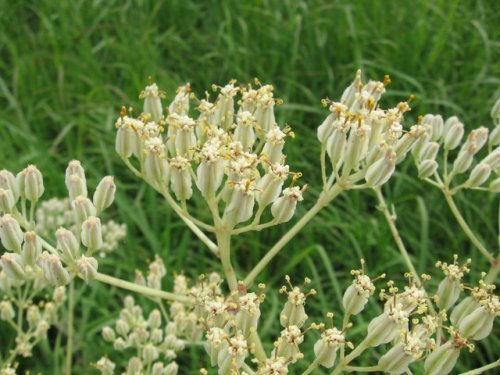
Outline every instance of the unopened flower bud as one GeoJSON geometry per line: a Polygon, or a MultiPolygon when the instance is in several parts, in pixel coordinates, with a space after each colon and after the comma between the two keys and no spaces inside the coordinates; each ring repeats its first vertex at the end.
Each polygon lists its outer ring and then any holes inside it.
{"type": "Polygon", "coordinates": [[[151,152],[145,155],[143,171],[145,176],[147,180],[156,184],[160,184],[161,187],[168,181],[169,173],[169,165],[167,159],[163,155],[159,155],[156,153],[151,152]]]}
{"type": "Polygon", "coordinates": [[[79,223],[81,223],[91,216],[96,216],[96,209],[91,200],[88,198],[80,195],[76,197],[72,203],[73,208],[75,213],[76,221],[79,223]]]}
{"type": "Polygon", "coordinates": [[[105,341],[110,342],[111,342],[115,341],[116,337],[114,330],[110,327],[104,327],[102,331],[102,335],[105,341]]]}
{"type": "Polygon", "coordinates": [[[87,247],[90,253],[100,248],[103,242],[102,237],[102,231],[101,222],[98,217],[91,216],[83,222],[82,227],[81,238],[83,245],[87,247]]]}
{"type": "Polygon", "coordinates": [[[42,244],[40,239],[35,232],[31,231],[25,233],[23,246],[22,249],[21,254],[24,264],[32,266],[34,265],[42,251],[42,244]]]}
{"type": "Polygon", "coordinates": [[[421,159],[424,160],[435,160],[438,153],[440,147],[439,143],[435,142],[428,142],[424,147],[421,154],[421,159]]]}
{"type": "Polygon", "coordinates": [[[16,203],[14,196],[11,190],[10,189],[6,189],[0,188],[0,212],[7,213],[11,213],[16,203]]]}
{"type": "Polygon", "coordinates": [[[427,358],[424,363],[425,375],[445,375],[449,374],[454,367],[458,358],[460,353],[459,349],[454,348],[452,340],[436,348],[427,358]]]}
{"type": "Polygon", "coordinates": [[[118,334],[125,337],[127,336],[130,330],[130,326],[129,325],[126,321],[122,319],[118,319],[116,322],[116,330],[118,334]]]}
{"type": "Polygon", "coordinates": [[[125,340],[121,337],[118,337],[113,343],[113,348],[116,350],[120,351],[124,350],[129,347],[129,346],[125,340]]]}
{"type": "Polygon", "coordinates": [[[347,127],[344,128],[339,126],[334,129],[332,133],[328,138],[326,144],[326,150],[331,160],[332,163],[338,171],[338,169],[345,156],[345,146],[347,142],[347,137],[346,133],[348,129],[347,127]]]}
{"type": "Polygon", "coordinates": [[[16,253],[11,253],[5,252],[0,258],[0,265],[3,271],[10,278],[16,280],[23,280],[26,278],[26,274],[22,260],[21,256],[16,253]]]}
{"type": "Polygon", "coordinates": [[[26,318],[31,329],[32,328],[34,327],[40,322],[41,318],[40,309],[36,306],[30,306],[27,311],[27,313],[26,318]]]}
{"type": "Polygon", "coordinates": [[[500,168],[500,147],[497,147],[497,148],[489,153],[481,162],[482,163],[488,164],[491,168],[493,170],[500,168]]]}
{"type": "Polygon", "coordinates": [[[228,346],[223,349],[219,352],[218,357],[219,375],[229,375],[235,372],[237,373],[239,369],[243,363],[245,358],[248,354],[248,346],[244,336],[239,334],[233,337],[229,338],[228,346]]]}
{"type": "Polygon", "coordinates": [[[161,100],[163,94],[155,83],[151,83],[153,84],[146,86],[144,90],[140,93],[140,98],[144,100],[143,112],[150,115],[152,120],[156,122],[160,121],[163,115],[163,110],[161,100]]]}
{"type": "Polygon", "coordinates": [[[158,362],[154,363],[151,369],[151,375],[164,375],[165,372],[163,371],[165,370],[164,365],[162,362],[158,362]]]}
{"type": "Polygon", "coordinates": [[[236,141],[240,142],[245,150],[250,150],[254,143],[256,138],[254,128],[256,121],[254,117],[250,112],[246,111],[238,112],[237,119],[237,125],[234,133],[234,137],[236,141]]]}
{"type": "Polygon", "coordinates": [[[54,285],[58,286],[62,286],[67,284],[70,282],[71,278],[67,269],[62,266],[61,260],[59,256],[55,254],[50,254],[47,252],[43,252],[40,256],[40,260],[44,276],[48,282],[54,285]]]}
{"type": "Polygon", "coordinates": [[[345,345],[345,338],[342,332],[335,328],[331,328],[325,330],[322,334],[321,338],[315,343],[314,347],[314,351],[316,358],[317,363],[324,367],[329,368],[333,367],[335,363],[338,348],[345,345]]]}
{"type": "Polygon", "coordinates": [[[151,329],[158,328],[161,326],[161,314],[159,310],[155,309],[150,314],[148,318],[148,324],[151,329]]]}
{"type": "Polygon", "coordinates": [[[261,178],[257,184],[257,188],[256,199],[260,207],[265,207],[275,201],[279,196],[284,182],[288,175],[289,167],[277,164],[270,166],[268,172],[261,178]]]}
{"type": "Polygon", "coordinates": [[[474,155],[474,153],[467,150],[460,151],[453,165],[453,169],[452,173],[462,173],[468,170],[470,167],[472,163],[474,155]]]}
{"type": "Polygon", "coordinates": [[[67,187],[70,201],[73,201],[76,197],[81,196],[86,197],[88,193],[86,183],[86,181],[76,174],[74,174],[69,177],[67,187]]]}
{"type": "Polygon", "coordinates": [[[472,130],[469,135],[466,142],[463,147],[464,149],[468,147],[468,145],[473,144],[475,145],[474,152],[474,154],[478,152],[479,152],[486,143],[488,140],[489,129],[485,127],[479,127],[479,128],[472,130]]]}
{"type": "Polygon", "coordinates": [[[394,172],[396,163],[396,153],[389,149],[382,158],[376,161],[368,167],[365,177],[366,182],[369,187],[379,186],[385,183],[391,177],[394,172]]]}
{"type": "Polygon", "coordinates": [[[367,154],[371,128],[364,124],[360,124],[356,127],[351,129],[349,135],[347,143],[346,148],[344,159],[343,173],[348,173],[354,168],[356,168],[359,163],[367,154]]]}
{"type": "Polygon", "coordinates": [[[141,361],[138,357],[131,357],[127,365],[127,370],[125,374],[128,375],[134,375],[141,374],[143,369],[143,365],[141,361]]]}
{"type": "Polygon", "coordinates": [[[136,136],[133,131],[129,127],[125,126],[119,126],[117,130],[115,141],[115,149],[118,155],[124,159],[128,159],[132,154],[135,146],[136,140],[136,136]]]}
{"type": "Polygon", "coordinates": [[[500,123],[500,99],[497,99],[491,110],[490,114],[496,125],[500,123]]]}
{"type": "Polygon", "coordinates": [[[281,196],[275,201],[271,207],[271,211],[272,215],[277,223],[281,223],[289,221],[293,217],[296,208],[297,202],[303,200],[302,191],[299,187],[296,186],[284,189],[281,196]]]}
{"type": "Polygon", "coordinates": [[[79,275],[87,284],[91,281],[95,279],[96,275],[97,275],[98,263],[96,259],[92,257],[81,256],[76,262],[77,267],[79,275]]]}
{"type": "Polygon", "coordinates": [[[394,306],[391,306],[390,310],[383,313],[376,317],[369,323],[367,335],[365,339],[368,344],[372,347],[376,347],[382,344],[390,342],[396,338],[401,330],[406,328],[408,324],[408,314],[399,303],[394,306]]]}
{"type": "Polygon", "coordinates": [[[145,363],[146,365],[150,364],[155,361],[159,357],[159,353],[157,347],[152,344],[146,344],[143,349],[142,355],[145,363]]]}
{"type": "Polygon", "coordinates": [[[255,200],[255,182],[250,180],[244,180],[234,185],[229,203],[226,207],[224,214],[225,220],[233,225],[246,221],[252,217],[255,200]]]}
{"type": "Polygon", "coordinates": [[[446,121],[445,128],[446,129],[444,137],[444,146],[445,150],[452,150],[459,146],[459,145],[462,140],[464,133],[464,126],[455,116],[451,122],[452,117],[446,121]]]}
{"type": "Polygon", "coordinates": [[[2,244],[7,250],[19,253],[21,250],[21,246],[23,239],[23,234],[20,225],[14,217],[9,214],[4,214],[0,219],[0,239],[2,244]]]}
{"type": "Polygon", "coordinates": [[[113,203],[115,196],[116,186],[112,176],[105,176],[99,183],[93,196],[93,203],[97,210],[98,214],[107,208],[113,203]]]}
{"type": "Polygon", "coordinates": [[[488,143],[490,147],[496,146],[500,144],[500,120],[499,122],[491,132],[489,136],[489,139],[488,143]]]}
{"type": "Polygon", "coordinates": [[[9,171],[4,169],[0,171],[0,188],[4,189],[5,190],[9,190],[13,193],[14,200],[16,203],[19,198],[19,189],[16,181],[16,177],[9,171]]]}
{"type": "Polygon", "coordinates": [[[152,329],[150,339],[152,343],[156,344],[160,344],[163,340],[163,330],[159,328],[155,328],[157,329],[152,329]]]}
{"type": "Polygon", "coordinates": [[[14,319],[15,315],[15,311],[10,301],[1,301],[0,304],[0,320],[6,321],[10,321],[14,319]]]}
{"type": "Polygon", "coordinates": [[[484,184],[488,179],[491,173],[491,168],[488,164],[484,163],[480,163],[473,169],[468,180],[465,183],[467,187],[472,188],[478,187],[484,184]]]}
{"type": "Polygon", "coordinates": [[[500,177],[495,178],[490,184],[488,188],[489,190],[490,191],[494,193],[500,193],[500,177]]]}
{"type": "Polygon", "coordinates": [[[170,364],[166,366],[162,374],[165,375],[177,375],[178,373],[179,366],[178,365],[176,362],[171,362],[170,364]]]}
{"type": "Polygon", "coordinates": [[[30,165],[19,173],[16,178],[19,187],[20,195],[24,198],[32,202],[36,202],[40,198],[44,191],[43,177],[40,171],[34,165],[30,165]]]}
{"type": "Polygon", "coordinates": [[[405,373],[408,369],[409,364],[415,360],[413,356],[405,352],[403,343],[398,343],[394,346],[385,354],[379,359],[378,364],[381,370],[392,375],[399,375],[405,373]]]}
{"type": "Polygon", "coordinates": [[[214,160],[202,160],[197,169],[197,179],[196,184],[203,196],[204,197],[210,197],[214,196],[217,190],[220,186],[222,182],[224,175],[223,161],[216,159],[214,160]]]}
{"type": "Polygon", "coordinates": [[[74,260],[79,257],[80,253],[80,245],[74,234],[70,231],[66,229],[61,227],[56,231],[56,235],[58,247],[62,254],[63,260],[67,262],[74,260]]]}
{"type": "Polygon", "coordinates": [[[425,179],[433,175],[437,169],[439,165],[438,164],[435,160],[423,160],[419,166],[418,169],[418,177],[421,179],[425,179]]]}

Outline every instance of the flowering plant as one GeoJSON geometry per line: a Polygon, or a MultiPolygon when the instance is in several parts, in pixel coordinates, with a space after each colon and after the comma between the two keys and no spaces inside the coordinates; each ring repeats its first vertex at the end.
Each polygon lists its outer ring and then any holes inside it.
{"type": "MultiPolygon", "coordinates": [[[[17,331],[16,346],[8,351],[2,374],[15,373],[16,357],[29,356],[34,345],[43,338],[65,300],[65,286],[69,286],[68,309],[74,309],[74,282],[77,277],[88,283],[99,281],[135,292],[152,299],[159,307],[147,313],[130,295],[113,327],[104,327],[102,337],[125,355],[124,374],[177,374],[180,368],[175,359],[186,346],[201,345],[209,357],[208,365],[218,374],[287,374],[307,362],[303,375],[330,368],[331,373],[380,371],[399,375],[422,362],[425,374],[447,374],[453,369],[463,347],[473,351],[475,342],[490,335],[495,318],[500,314],[500,303],[493,286],[500,263],[473,233],[453,202],[453,194],[464,188],[499,193],[500,152],[500,101],[491,113],[497,127],[490,133],[483,127],[472,131],[456,156],[452,152],[462,141],[464,127],[455,116],[444,122],[440,116],[426,115],[406,131],[402,124],[413,97],[386,110],[378,104],[390,80],[362,82],[360,70],[338,101],[322,100],[330,112],[317,131],[320,148],[321,191],[314,205],[281,237],[246,275],[237,275],[232,263],[233,238],[245,232],[262,230],[291,221],[308,188],[300,182],[302,174],[286,163],[285,141],[294,134],[290,127],[277,124],[273,109],[283,101],[274,97],[274,87],[256,82],[238,86],[235,80],[222,87],[212,85],[217,96],[212,102],[209,93],[201,101],[192,92],[189,84],[181,87],[165,112],[162,104],[165,94],[151,81],[140,95],[145,104],[139,115],[123,106],[116,122],[116,151],[127,167],[159,193],[212,255],[220,261],[220,274],[211,270],[193,282],[181,273],[173,277],[173,290],[165,291],[161,285],[168,271],[158,254],[146,273],[137,272],[133,283],[99,272],[99,259],[94,255],[111,251],[123,236],[124,228],[114,223],[103,224],[102,213],[113,203],[116,187],[112,176],[102,178],[90,200],[84,169],[79,161],[71,161],[66,170],[65,181],[69,197],[66,201],[39,202],[44,190],[43,174],[31,165],[16,175],[6,170],[0,171],[0,238],[5,251],[1,257],[0,288],[5,297],[0,306],[0,318],[17,331]],[[287,275],[279,292],[286,297],[280,314],[266,319],[278,318],[283,329],[272,345],[263,344],[259,331],[261,308],[269,291],[258,275],[320,210],[342,194],[357,189],[373,189],[408,270],[404,287],[389,279],[379,292],[381,313],[371,320],[362,342],[349,342],[352,318],[362,313],[386,274],[371,278],[362,259],[360,269],[352,271],[353,281],[344,291],[341,318],[337,319],[331,311],[325,312],[326,320],[307,316],[307,301],[316,295],[308,277],[298,286],[287,275]],[[470,259],[460,264],[456,255],[451,263],[437,262],[444,275],[436,291],[428,287],[430,276],[417,274],[380,188],[392,178],[399,163],[411,155],[417,163],[418,177],[441,189],[456,219],[475,246],[491,261],[492,267],[474,286],[461,281],[469,269],[470,259]],[[377,362],[367,367],[352,364],[364,351],[384,345],[377,362]],[[451,185],[473,166],[476,154],[488,143],[488,153],[463,180],[451,185]],[[55,287],[51,301],[37,301],[38,295],[51,286],[55,287]],[[65,206],[50,220],[43,213],[43,207],[55,208],[58,204],[65,206]],[[314,358],[305,357],[302,349],[312,336],[314,358]],[[443,148],[442,175],[436,157],[443,148]],[[449,157],[457,156],[449,170],[449,157]],[[168,310],[162,301],[171,301],[168,310]],[[196,116],[190,106],[195,103],[196,116]]],[[[111,354],[95,360],[94,366],[103,374],[113,374],[118,369],[111,354]]],[[[67,373],[71,373],[72,314],[68,330],[67,373]]],[[[498,361],[473,372],[477,373],[499,365],[498,361]]]]}

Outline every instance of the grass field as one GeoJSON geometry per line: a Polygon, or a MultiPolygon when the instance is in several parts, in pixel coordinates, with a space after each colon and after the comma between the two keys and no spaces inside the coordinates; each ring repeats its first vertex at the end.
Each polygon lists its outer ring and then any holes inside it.
{"type": "MultiPolygon", "coordinates": [[[[101,264],[100,270],[131,280],[135,269],[145,269],[147,260],[160,253],[170,272],[183,272],[191,276],[221,267],[167,206],[159,205],[160,197],[126,169],[114,151],[114,122],[122,104],[141,107],[137,96],[150,74],[172,99],[176,86],[189,81],[199,97],[213,83],[223,84],[233,78],[246,82],[256,77],[275,86],[276,94],[286,103],[278,109],[278,122],[290,124],[297,136],[287,148],[288,159],[294,169],[304,172],[303,180],[311,185],[298,215],[314,202],[320,183],[316,128],[327,113],[319,101],[325,97],[338,98],[359,67],[367,77],[380,79],[390,73],[393,82],[383,104],[392,104],[416,94],[408,126],[422,113],[440,113],[444,116],[458,115],[469,128],[481,125],[492,127],[489,110],[500,94],[500,4],[496,1],[328,1],[324,0],[211,1],[14,1],[0,0],[0,169],[18,170],[33,162],[44,172],[47,197],[65,195],[64,170],[69,159],[80,159],[85,166],[91,187],[104,175],[115,175],[118,186],[117,200],[111,217],[128,225],[127,242],[101,264]]],[[[348,192],[326,209],[277,257],[259,278],[277,291],[285,274],[311,278],[319,294],[312,300],[310,317],[319,318],[323,311],[341,311],[339,299],[350,281],[349,269],[359,267],[359,258],[364,256],[371,274],[387,272],[397,279],[405,268],[382,215],[375,209],[375,196],[369,192],[348,192]]],[[[471,281],[487,266],[453,219],[440,193],[417,180],[413,164],[407,161],[384,191],[398,213],[398,226],[419,272],[433,273],[436,259],[449,260],[454,252],[474,260],[471,281]]],[[[100,329],[115,319],[125,292],[94,283],[90,286],[77,283],[75,374],[93,373],[88,364],[113,349],[100,338],[100,329]]],[[[489,248],[498,249],[498,196],[469,192],[457,198],[467,220],[489,248]]],[[[36,350],[36,356],[22,364],[33,373],[62,374],[66,332],[62,319],[61,326],[51,332],[51,339],[36,350]]],[[[275,229],[238,237],[235,255],[239,270],[248,270],[291,224],[285,224],[275,229]]],[[[459,369],[466,370],[498,359],[500,339],[494,334],[471,354],[462,352],[459,369]]],[[[188,375],[207,365],[202,348],[188,349],[179,360],[188,375]]],[[[280,298],[278,294],[270,295],[262,309],[278,316],[280,298]]],[[[263,322],[264,337],[274,337],[279,330],[278,319],[263,322]]],[[[1,324],[0,348],[14,338],[1,324]]],[[[360,318],[352,332],[357,335],[365,331],[366,318],[360,318]]],[[[365,355],[367,364],[375,358],[365,355]]]]}

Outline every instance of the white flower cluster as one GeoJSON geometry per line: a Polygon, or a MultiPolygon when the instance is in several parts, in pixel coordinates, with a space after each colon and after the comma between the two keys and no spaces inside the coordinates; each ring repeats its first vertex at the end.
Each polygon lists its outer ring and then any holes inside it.
{"type": "MultiPolygon", "coordinates": [[[[128,359],[124,375],[133,375],[145,373],[156,375],[176,375],[179,367],[175,361],[176,353],[184,349],[184,342],[177,337],[175,327],[172,322],[168,323],[163,328],[162,315],[159,309],[153,309],[146,319],[141,308],[131,296],[126,296],[124,303],[124,308],[120,313],[120,317],[115,323],[115,328],[105,327],[102,332],[104,340],[113,344],[114,350],[121,351],[131,349],[135,350],[135,355],[128,359]]],[[[103,375],[113,375],[116,365],[106,356],[97,361],[94,365],[103,375]]]]}
{"type": "MultiPolygon", "coordinates": [[[[76,230],[77,221],[73,208],[68,198],[52,198],[43,202],[37,207],[35,216],[36,220],[36,232],[42,237],[46,239],[55,239],[55,234],[58,228],[63,227],[67,228],[74,232],[76,230]]],[[[97,251],[99,256],[104,257],[110,252],[116,249],[121,241],[125,238],[127,232],[127,228],[126,224],[119,224],[112,220],[101,223],[102,239],[103,241],[101,246],[97,251]]]]}
{"type": "Polygon", "coordinates": [[[469,189],[486,190],[496,193],[500,193],[500,123],[499,116],[500,100],[498,100],[491,112],[495,126],[491,132],[485,127],[479,127],[470,131],[469,135],[464,138],[464,125],[455,115],[444,121],[440,115],[427,114],[421,120],[421,125],[425,130],[425,134],[413,151],[414,156],[420,178],[444,187],[452,194],[461,189],[469,189]],[[440,163],[437,154],[442,150],[444,154],[444,161],[440,163]],[[449,164],[448,158],[451,154],[455,157],[454,162],[449,164]],[[487,148],[486,156],[481,156],[481,151],[481,149],[487,148]],[[442,170],[438,170],[441,164],[442,170]]]}
{"type": "Polygon", "coordinates": [[[366,180],[362,187],[376,187],[385,183],[394,173],[396,164],[402,161],[424,133],[423,127],[419,125],[412,126],[409,131],[404,131],[402,123],[405,112],[410,110],[409,102],[401,102],[396,107],[385,110],[381,109],[378,104],[381,97],[385,92],[385,87],[391,82],[387,75],[384,82],[370,81],[365,84],[361,81],[361,71],[358,70],[355,78],[351,85],[344,91],[339,102],[334,102],[326,99],[322,102],[331,112],[319,127],[317,132],[318,138],[322,146],[322,156],[323,182],[329,189],[336,180],[345,189],[352,188],[359,181],[366,180]],[[325,152],[329,156],[332,172],[329,179],[326,179],[325,152]]]}
{"type": "MultiPolygon", "coordinates": [[[[23,287],[24,282],[11,280],[4,274],[0,272],[0,291],[4,294],[6,298],[0,301],[0,320],[16,328],[17,334],[15,341],[15,346],[11,348],[4,363],[7,367],[15,363],[14,359],[18,356],[25,357],[30,357],[34,346],[47,338],[47,333],[50,327],[56,324],[58,320],[57,314],[64,302],[66,297],[65,292],[65,287],[59,287],[55,288],[51,296],[48,296],[44,299],[38,299],[35,304],[32,299],[35,294],[40,291],[39,286],[34,286],[29,299],[22,301],[15,296],[15,291],[23,287]],[[19,309],[19,303],[26,305],[19,309]]],[[[11,373],[16,374],[13,368],[11,373]]]]}
{"type": "MultiPolygon", "coordinates": [[[[69,228],[59,227],[55,232],[57,247],[53,247],[41,237],[40,232],[50,230],[42,226],[57,224],[63,220],[51,217],[51,209],[39,211],[39,215],[35,214],[36,205],[44,190],[42,174],[33,166],[29,166],[15,177],[11,172],[4,170],[0,171],[0,192],[5,197],[9,197],[0,208],[4,213],[0,220],[0,237],[2,244],[7,251],[0,258],[0,265],[4,273],[12,279],[35,281],[41,279],[50,284],[58,286],[67,285],[76,274],[88,282],[96,276],[98,264],[97,260],[91,256],[103,246],[102,224],[98,215],[113,202],[116,187],[111,176],[103,178],[98,185],[91,201],[88,197],[87,185],[84,170],[79,161],[72,160],[67,167],[65,180],[74,220],[65,224],[71,224],[69,228]],[[29,201],[31,210],[28,216],[26,205],[29,201]],[[35,218],[42,218],[42,223],[37,225],[35,218]],[[86,251],[82,252],[82,244],[86,251]]],[[[51,201],[54,205],[54,211],[60,214],[63,202],[51,201]]],[[[66,219],[70,216],[64,211],[62,218],[66,219]]]]}
{"type": "Polygon", "coordinates": [[[257,88],[247,85],[237,86],[235,80],[222,87],[213,87],[219,94],[214,102],[210,102],[209,96],[199,101],[191,94],[189,85],[180,87],[167,113],[163,113],[161,102],[161,93],[154,84],[148,85],[141,95],[144,99],[143,113],[134,119],[124,108],[117,122],[116,151],[134,170],[130,159],[132,155],[137,159],[138,173],[159,191],[168,194],[171,190],[179,202],[191,200],[194,185],[213,209],[221,212],[222,220],[230,227],[249,220],[254,214],[257,222],[265,208],[271,205],[271,212],[275,223],[285,222],[291,219],[298,201],[302,200],[302,189],[294,185],[300,174],[291,172],[283,152],[286,136],[294,136],[288,127],[279,128],[274,115],[274,106],[280,102],[274,98],[272,86],[258,84],[257,88]],[[190,101],[197,100],[197,118],[189,117],[190,101]],[[284,188],[285,181],[291,176],[290,187],[284,188]],[[162,135],[166,127],[166,136],[162,135]]]}

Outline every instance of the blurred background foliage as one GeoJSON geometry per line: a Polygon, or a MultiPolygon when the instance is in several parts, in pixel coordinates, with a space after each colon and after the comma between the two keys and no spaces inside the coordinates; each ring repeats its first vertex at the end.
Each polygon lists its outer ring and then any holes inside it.
{"type": "MultiPolygon", "coordinates": [[[[288,144],[288,161],[294,169],[304,172],[303,181],[311,185],[298,216],[314,201],[319,183],[319,148],[314,130],[328,112],[319,104],[322,97],[338,98],[359,67],[367,78],[379,79],[389,73],[393,81],[382,104],[386,106],[416,95],[406,126],[413,124],[419,114],[440,113],[445,117],[457,114],[469,129],[480,125],[491,126],[489,110],[500,94],[500,4],[497,0],[329,1],[262,0],[258,1],[38,0],[14,1],[0,0],[0,166],[16,172],[29,163],[36,163],[46,178],[46,196],[64,196],[63,172],[69,159],[82,160],[92,188],[103,175],[114,174],[119,187],[113,218],[127,224],[130,230],[124,246],[101,263],[101,271],[132,280],[135,268],[145,269],[147,260],[160,253],[170,272],[183,272],[191,276],[220,268],[217,263],[148,186],[133,178],[114,153],[114,122],[121,104],[141,108],[138,94],[150,74],[172,99],[176,86],[190,81],[194,92],[202,96],[212,83],[223,84],[233,78],[245,82],[257,77],[263,82],[275,85],[276,94],[286,102],[277,110],[280,124],[288,123],[298,136],[288,144]]],[[[261,329],[265,337],[276,337],[281,299],[276,291],[287,272],[298,278],[311,277],[319,294],[310,302],[310,317],[318,319],[327,311],[340,312],[340,295],[350,282],[349,269],[359,267],[359,258],[366,257],[369,274],[386,272],[400,280],[404,266],[371,192],[348,192],[326,209],[278,256],[260,278],[270,289],[261,329]]],[[[411,162],[404,164],[385,189],[389,201],[395,205],[399,227],[419,272],[437,275],[433,266],[436,259],[450,260],[454,252],[474,260],[471,282],[487,266],[457,226],[439,192],[418,181],[411,162]]],[[[78,291],[75,374],[92,373],[88,364],[112,349],[100,339],[100,329],[116,317],[124,292],[97,285],[80,285],[78,291]]],[[[466,218],[492,251],[498,250],[498,198],[489,195],[469,193],[457,197],[466,218]]],[[[249,269],[291,224],[285,224],[277,228],[236,238],[234,254],[240,274],[249,269]]],[[[63,323],[51,332],[51,339],[39,349],[35,359],[23,361],[22,367],[50,374],[61,374],[66,330],[63,323]]],[[[460,367],[464,370],[498,358],[499,338],[493,336],[472,354],[463,352],[460,367]]],[[[207,365],[202,348],[190,349],[179,359],[187,375],[207,365]]],[[[364,333],[367,320],[378,311],[374,301],[370,312],[356,320],[351,337],[364,333]]],[[[2,330],[0,348],[14,338],[2,330]]],[[[375,361],[376,352],[362,356],[367,364],[375,361]]],[[[430,283],[437,286],[439,276],[430,283]]]]}

